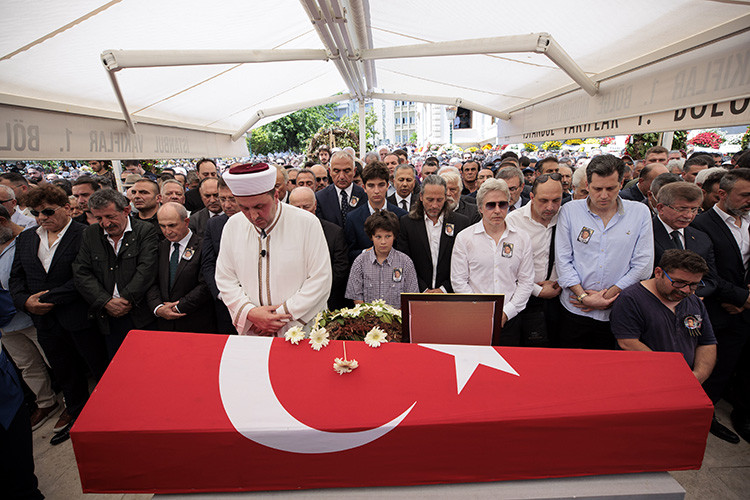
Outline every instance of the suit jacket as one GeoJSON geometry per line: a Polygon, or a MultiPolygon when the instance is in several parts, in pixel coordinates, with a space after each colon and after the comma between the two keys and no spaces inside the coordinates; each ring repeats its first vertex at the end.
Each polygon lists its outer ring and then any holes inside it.
{"type": "MultiPolygon", "coordinates": [[[[696,295],[703,297],[711,295],[716,289],[716,268],[713,245],[710,238],[703,232],[692,227],[686,227],[684,230],[685,244],[685,249],[693,251],[705,259],[709,268],[709,272],[703,279],[705,285],[696,291],[696,295]]],[[[663,254],[666,250],[676,248],[670,236],[658,216],[655,216],[652,220],[652,224],[654,232],[654,267],[658,266],[660,260],[663,254]]]]}
{"type": "Polygon", "coordinates": [[[216,265],[223,229],[229,217],[226,213],[209,219],[206,226],[202,244],[201,265],[201,271],[204,279],[209,289],[214,302],[214,307],[216,315],[217,333],[228,334],[236,334],[229,311],[222,301],[218,297],[219,291],[216,285],[215,277],[216,265]]]}
{"type": "MultiPolygon", "coordinates": [[[[361,252],[368,248],[372,247],[372,242],[366,234],[364,230],[364,224],[367,218],[371,215],[369,205],[367,203],[351,212],[347,215],[346,227],[344,231],[346,240],[349,248],[349,259],[352,263],[361,252]]],[[[386,203],[386,210],[392,212],[399,218],[408,213],[394,204],[386,203]]]]}
{"type": "Polygon", "coordinates": [[[77,257],[86,226],[72,221],[59,243],[47,273],[37,255],[41,240],[35,229],[24,231],[19,234],[16,241],[16,251],[9,281],[9,286],[16,308],[29,314],[38,330],[46,330],[54,327],[56,322],[69,331],[80,331],[92,326],[87,314],[88,305],[75,286],[72,264],[77,257]],[[50,291],[40,297],[40,301],[56,304],[49,313],[42,315],[33,314],[25,310],[25,304],[30,296],[44,290],[50,291]]]}
{"type": "Polygon", "coordinates": [[[731,315],[721,307],[721,303],[730,303],[741,307],[748,298],[748,283],[750,283],[750,271],[744,267],[740,250],[730,230],[715,210],[711,209],[698,215],[691,225],[706,234],[712,241],[715,255],[716,277],[716,292],[703,300],[714,328],[724,328],[738,320],[750,324],[750,311],[746,310],[739,315],[731,315]]]}
{"type": "Polygon", "coordinates": [[[646,198],[643,194],[639,189],[637,183],[631,186],[621,190],[619,195],[622,199],[627,200],[642,202],[646,203],[647,202],[646,198]]]}
{"type": "Polygon", "coordinates": [[[461,197],[458,204],[452,212],[460,214],[466,217],[470,220],[471,224],[481,221],[481,215],[478,211],[477,206],[475,202],[467,201],[465,198],[467,197],[461,197]]]}
{"type": "Polygon", "coordinates": [[[335,224],[326,220],[320,219],[323,230],[329,251],[333,276],[331,292],[328,301],[328,307],[330,311],[351,305],[349,300],[345,298],[345,292],[348,280],[350,265],[348,257],[348,249],[342,228],[335,224]]]}
{"type": "Polygon", "coordinates": [[[211,217],[210,213],[208,208],[204,208],[190,215],[189,228],[197,235],[202,238],[205,232],[208,221],[219,216],[211,217]]]}
{"type": "MultiPolygon", "coordinates": [[[[407,215],[400,218],[400,231],[398,239],[398,249],[408,255],[413,261],[417,275],[419,289],[422,293],[427,289],[432,288],[433,264],[427,232],[423,218],[416,220],[407,215]]],[[[441,230],[435,284],[436,288],[444,287],[449,294],[453,292],[450,277],[452,251],[456,235],[471,224],[469,218],[457,213],[449,212],[444,218],[441,230]],[[450,235],[445,232],[446,224],[453,224],[453,230],[450,235]]]]}
{"type": "Polygon", "coordinates": [[[205,208],[204,204],[200,195],[198,187],[197,188],[186,191],[185,196],[185,206],[188,211],[192,213],[200,210],[205,208]]]}
{"type": "MultiPolygon", "coordinates": [[[[319,218],[333,223],[343,228],[344,226],[341,214],[341,202],[333,183],[315,194],[317,203],[316,214],[319,218]]],[[[350,198],[350,210],[347,217],[355,210],[367,203],[367,196],[363,188],[355,184],[352,187],[352,197],[357,197],[357,202],[352,208],[350,198]]]]}
{"type": "Polygon", "coordinates": [[[187,248],[193,250],[193,255],[188,259],[183,255],[178,264],[174,284],[170,290],[169,283],[170,251],[172,242],[165,240],[159,244],[158,257],[158,279],[150,288],[147,293],[148,306],[152,312],[160,304],[167,302],[178,302],[177,308],[187,316],[174,320],[167,320],[157,316],[157,325],[160,330],[205,333],[210,333],[214,331],[214,314],[210,290],[201,273],[201,248],[202,238],[194,233],[189,240],[187,248]]]}
{"type": "Polygon", "coordinates": [[[117,255],[108,241],[104,231],[99,224],[90,225],[84,230],[80,250],[73,264],[73,269],[76,287],[89,305],[89,314],[96,318],[100,332],[109,334],[109,321],[104,306],[111,298],[116,284],[121,297],[129,301],[133,307],[129,314],[136,328],[141,328],[153,322],[154,317],[145,300],[146,293],[156,279],[158,239],[152,224],[131,219],[132,231],[125,234],[117,255]]]}

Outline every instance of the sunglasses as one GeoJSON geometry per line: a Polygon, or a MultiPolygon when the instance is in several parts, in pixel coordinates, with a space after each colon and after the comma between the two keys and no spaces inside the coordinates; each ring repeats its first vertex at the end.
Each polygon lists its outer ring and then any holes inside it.
{"type": "Polygon", "coordinates": [[[45,217],[50,217],[54,215],[61,207],[59,207],[55,209],[47,208],[40,211],[35,210],[30,208],[30,212],[32,216],[37,217],[41,214],[47,216],[45,217]]]}
{"type": "Polygon", "coordinates": [[[327,181],[327,177],[316,177],[316,181],[319,182],[327,181]]]}
{"type": "Polygon", "coordinates": [[[502,210],[504,210],[508,208],[509,204],[509,202],[505,201],[501,201],[497,202],[491,201],[493,202],[486,202],[484,207],[488,210],[495,210],[496,207],[502,210]]]}
{"type": "Polygon", "coordinates": [[[539,176],[536,181],[538,184],[544,183],[549,180],[558,181],[562,181],[562,175],[559,173],[547,173],[539,176]]]}

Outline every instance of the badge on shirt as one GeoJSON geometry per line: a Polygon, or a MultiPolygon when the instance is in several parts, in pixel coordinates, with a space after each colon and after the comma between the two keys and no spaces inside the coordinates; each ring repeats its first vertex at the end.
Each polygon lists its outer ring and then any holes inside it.
{"type": "Polygon", "coordinates": [[[356,196],[352,195],[349,201],[349,205],[352,207],[356,207],[357,204],[359,200],[360,199],[356,196]]]}
{"type": "Polygon", "coordinates": [[[454,224],[452,223],[446,223],[445,226],[445,234],[450,237],[454,235],[454,224]]]}
{"type": "Polygon", "coordinates": [[[588,244],[594,232],[594,229],[589,228],[585,226],[584,226],[579,233],[577,240],[585,244],[588,244]]]}
{"type": "Polygon", "coordinates": [[[402,280],[402,268],[394,268],[392,277],[394,282],[401,282],[402,280]]]}
{"type": "Polygon", "coordinates": [[[195,252],[196,251],[192,248],[188,247],[185,251],[182,257],[185,260],[190,260],[193,256],[195,252]]]}
{"type": "Polygon", "coordinates": [[[683,324],[686,328],[691,336],[696,337],[701,335],[700,327],[702,326],[702,319],[700,315],[689,315],[684,318],[683,324]]]}
{"type": "Polygon", "coordinates": [[[501,256],[507,258],[511,258],[513,254],[514,243],[503,243],[502,245],[502,249],[501,256]]]}

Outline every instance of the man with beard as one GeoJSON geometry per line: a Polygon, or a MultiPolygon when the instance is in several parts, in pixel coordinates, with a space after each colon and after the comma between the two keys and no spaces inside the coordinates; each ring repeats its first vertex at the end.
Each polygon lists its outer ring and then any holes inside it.
{"type": "MultiPolygon", "coordinates": [[[[716,365],[713,372],[703,386],[714,405],[731,390],[734,409],[731,414],[733,426],[743,439],[750,442],[750,351],[744,348],[750,335],[750,292],[747,287],[750,282],[750,231],[750,168],[737,168],[726,173],[719,183],[719,201],[710,209],[697,216],[692,226],[706,233],[713,242],[717,274],[717,291],[704,300],[713,325],[718,345],[716,365]]],[[[732,443],[738,443],[740,438],[714,418],[710,431],[718,437],[732,443]]]]}
{"type": "Polygon", "coordinates": [[[463,215],[469,219],[472,224],[480,221],[481,217],[474,199],[468,197],[464,197],[460,194],[463,189],[460,176],[457,169],[450,167],[444,167],[438,175],[445,180],[447,188],[447,197],[450,210],[463,215]]]}

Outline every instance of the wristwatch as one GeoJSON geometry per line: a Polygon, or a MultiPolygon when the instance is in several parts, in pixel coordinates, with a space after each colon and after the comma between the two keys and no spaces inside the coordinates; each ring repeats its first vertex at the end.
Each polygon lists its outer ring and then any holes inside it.
{"type": "Polygon", "coordinates": [[[585,292],[580,295],[579,294],[576,298],[579,303],[583,303],[583,299],[589,295],[589,294],[585,292]]]}

